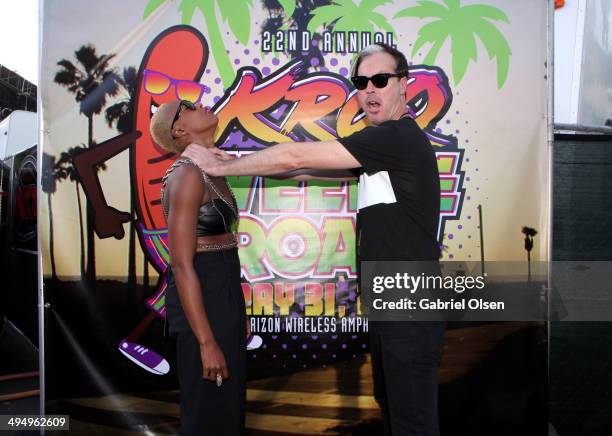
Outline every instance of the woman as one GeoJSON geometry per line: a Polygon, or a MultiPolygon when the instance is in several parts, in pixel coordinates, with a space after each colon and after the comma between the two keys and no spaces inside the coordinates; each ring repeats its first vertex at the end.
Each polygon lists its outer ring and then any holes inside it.
{"type": "MultiPolygon", "coordinates": [[[[237,205],[229,186],[224,178],[210,178],[188,159],[180,157],[169,169],[163,180],[162,203],[168,222],[169,247],[171,257],[166,306],[171,335],[177,339],[177,367],[180,389],[181,435],[238,435],[244,433],[245,399],[245,305],[240,282],[240,267],[235,236],[233,230],[238,219],[237,205]]],[[[151,121],[151,134],[157,144],[171,152],[180,153],[190,144],[214,148],[214,133],[218,120],[211,111],[184,100],[165,103],[158,108],[151,121]]]]}

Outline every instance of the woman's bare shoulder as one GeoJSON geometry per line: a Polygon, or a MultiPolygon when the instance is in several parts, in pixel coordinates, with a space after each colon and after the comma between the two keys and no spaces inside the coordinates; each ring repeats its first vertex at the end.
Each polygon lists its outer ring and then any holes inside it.
{"type": "Polygon", "coordinates": [[[176,200],[180,198],[183,200],[187,200],[191,198],[199,202],[205,189],[205,186],[203,182],[203,178],[200,168],[194,165],[185,164],[176,167],[164,177],[164,188],[167,193],[176,200]]]}

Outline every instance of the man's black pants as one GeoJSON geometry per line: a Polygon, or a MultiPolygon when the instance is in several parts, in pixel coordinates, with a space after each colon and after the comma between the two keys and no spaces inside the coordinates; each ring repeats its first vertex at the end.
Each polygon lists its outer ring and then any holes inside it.
{"type": "Polygon", "coordinates": [[[438,409],[438,390],[437,371],[442,349],[446,323],[440,322],[369,321],[369,326],[375,398],[383,410],[385,430],[385,435],[402,436],[439,436],[438,409]]]}

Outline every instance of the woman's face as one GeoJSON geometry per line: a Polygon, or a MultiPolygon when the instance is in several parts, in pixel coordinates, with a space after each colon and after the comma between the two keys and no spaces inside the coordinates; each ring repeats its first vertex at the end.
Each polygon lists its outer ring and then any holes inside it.
{"type": "Polygon", "coordinates": [[[180,111],[177,119],[174,124],[174,128],[180,128],[188,132],[193,135],[198,136],[209,131],[213,135],[218,122],[217,116],[208,108],[201,105],[196,106],[195,110],[189,108],[183,105],[181,105],[180,111]]]}

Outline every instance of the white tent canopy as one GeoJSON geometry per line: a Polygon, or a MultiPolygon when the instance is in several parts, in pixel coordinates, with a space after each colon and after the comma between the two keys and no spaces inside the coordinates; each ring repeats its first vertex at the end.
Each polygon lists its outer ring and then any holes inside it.
{"type": "Polygon", "coordinates": [[[12,112],[9,116],[0,123],[0,160],[4,160],[30,148],[34,146],[38,143],[38,126],[37,113],[25,111],[17,110],[12,112]]]}

